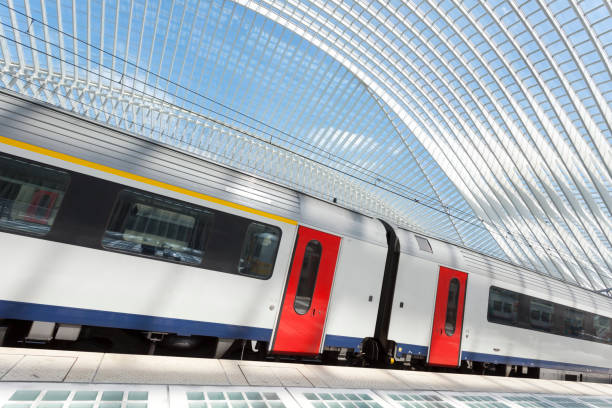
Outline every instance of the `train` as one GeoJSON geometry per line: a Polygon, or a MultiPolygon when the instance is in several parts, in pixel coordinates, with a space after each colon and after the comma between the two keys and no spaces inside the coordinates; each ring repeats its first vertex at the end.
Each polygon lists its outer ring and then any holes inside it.
{"type": "Polygon", "coordinates": [[[0,343],[6,346],[83,347],[94,344],[112,351],[156,353],[172,349],[219,358],[234,353],[276,358],[326,359],[364,365],[385,365],[415,369],[442,369],[580,380],[595,378],[609,382],[612,375],[612,302],[609,297],[527,270],[495,258],[376,219],[274,183],[207,161],[198,155],[102,124],[4,89],[0,93],[0,259],[0,343]]]}

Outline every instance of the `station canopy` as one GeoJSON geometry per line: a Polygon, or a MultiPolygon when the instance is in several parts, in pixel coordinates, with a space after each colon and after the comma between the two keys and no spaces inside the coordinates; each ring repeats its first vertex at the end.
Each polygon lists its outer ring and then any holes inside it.
{"type": "Polygon", "coordinates": [[[439,238],[601,293],[612,287],[612,5],[607,0],[489,0],[179,0],[5,0],[0,3],[0,86],[225,165],[245,171],[432,237],[439,238]]]}

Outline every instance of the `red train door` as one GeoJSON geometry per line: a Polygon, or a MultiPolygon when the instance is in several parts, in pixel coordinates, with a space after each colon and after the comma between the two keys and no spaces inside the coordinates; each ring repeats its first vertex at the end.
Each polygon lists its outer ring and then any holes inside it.
{"type": "Polygon", "coordinates": [[[457,367],[459,363],[466,289],[468,274],[445,267],[440,267],[436,298],[431,340],[428,361],[430,365],[457,367]]]}
{"type": "Polygon", "coordinates": [[[282,307],[272,348],[272,353],[314,355],[319,353],[334,274],[341,238],[336,236],[300,226],[282,307]]]}

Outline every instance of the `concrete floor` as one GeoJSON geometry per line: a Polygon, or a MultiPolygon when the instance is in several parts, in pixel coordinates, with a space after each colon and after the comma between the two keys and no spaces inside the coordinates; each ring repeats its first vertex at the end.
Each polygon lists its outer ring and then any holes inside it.
{"type": "Polygon", "coordinates": [[[130,355],[0,347],[0,382],[62,382],[67,383],[181,385],[294,387],[383,389],[388,390],[424,390],[470,392],[501,392],[579,395],[612,395],[612,385],[545,380],[538,380],[454,374],[299,364],[156,356],[130,355]]]}

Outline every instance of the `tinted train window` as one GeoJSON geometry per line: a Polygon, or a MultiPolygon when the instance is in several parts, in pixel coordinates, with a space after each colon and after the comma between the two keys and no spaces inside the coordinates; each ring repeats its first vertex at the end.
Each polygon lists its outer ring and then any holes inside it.
{"type": "Polygon", "coordinates": [[[499,288],[491,287],[489,296],[488,319],[489,321],[494,322],[515,325],[518,321],[518,310],[519,294],[499,288]]]}
{"type": "Polygon", "coordinates": [[[240,274],[261,278],[269,278],[272,274],[280,240],[281,232],[279,228],[266,225],[255,222],[253,222],[248,226],[243,243],[238,269],[240,274]]]}
{"type": "Polygon", "coordinates": [[[489,293],[488,321],[491,322],[534,330],[548,332],[552,334],[609,344],[612,344],[612,319],[522,294],[492,286],[489,293]]]}
{"type": "Polygon", "coordinates": [[[584,312],[575,309],[569,308],[564,308],[563,319],[564,326],[562,334],[566,336],[581,338],[584,337],[584,312]]]}
{"type": "Polygon", "coordinates": [[[209,228],[213,218],[213,212],[188,206],[179,202],[158,198],[135,192],[124,191],[120,193],[102,242],[104,248],[127,252],[192,264],[200,264],[204,255],[204,246],[209,228]]]}
{"type": "Polygon", "coordinates": [[[319,241],[313,240],[306,245],[298,286],[294,303],[294,310],[299,314],[304,314],[310,309],[320,262],[322,247],[319,241]]]}
{"type": "Polygon", "coordinates": [[[0,227],[6,229],[28,233],[41,236],[45,235],[50,231],[62,202],[70,180],[68,173],[48,168],[43,166],[5,157],[0,157],[0,227]]]}
{"type": "Polygon", "coordinates": [[[594,340],[597,341],[612,344],[612,319],[602,316],[595,315],[593,319],[594,333],[594,340]]]}
{"type": "Polygon", "coordinates": [[[460,288],[460,283],[457,278],[453,278],[450,282],[449,287],[449,292],[448,296],[447,305],[445,327],[445,332],[447,336],[451,336],[455,333],[456,326],[458,303],[460,288]]]}
{"type": "Polygon", "coordinates": [[[530,327],[535,329],[547,331],[551,331],[553,323],[552,319],[554,307],[552,303],[534,298],[530,298],[530,302],[529,319],[530,327]]]}

